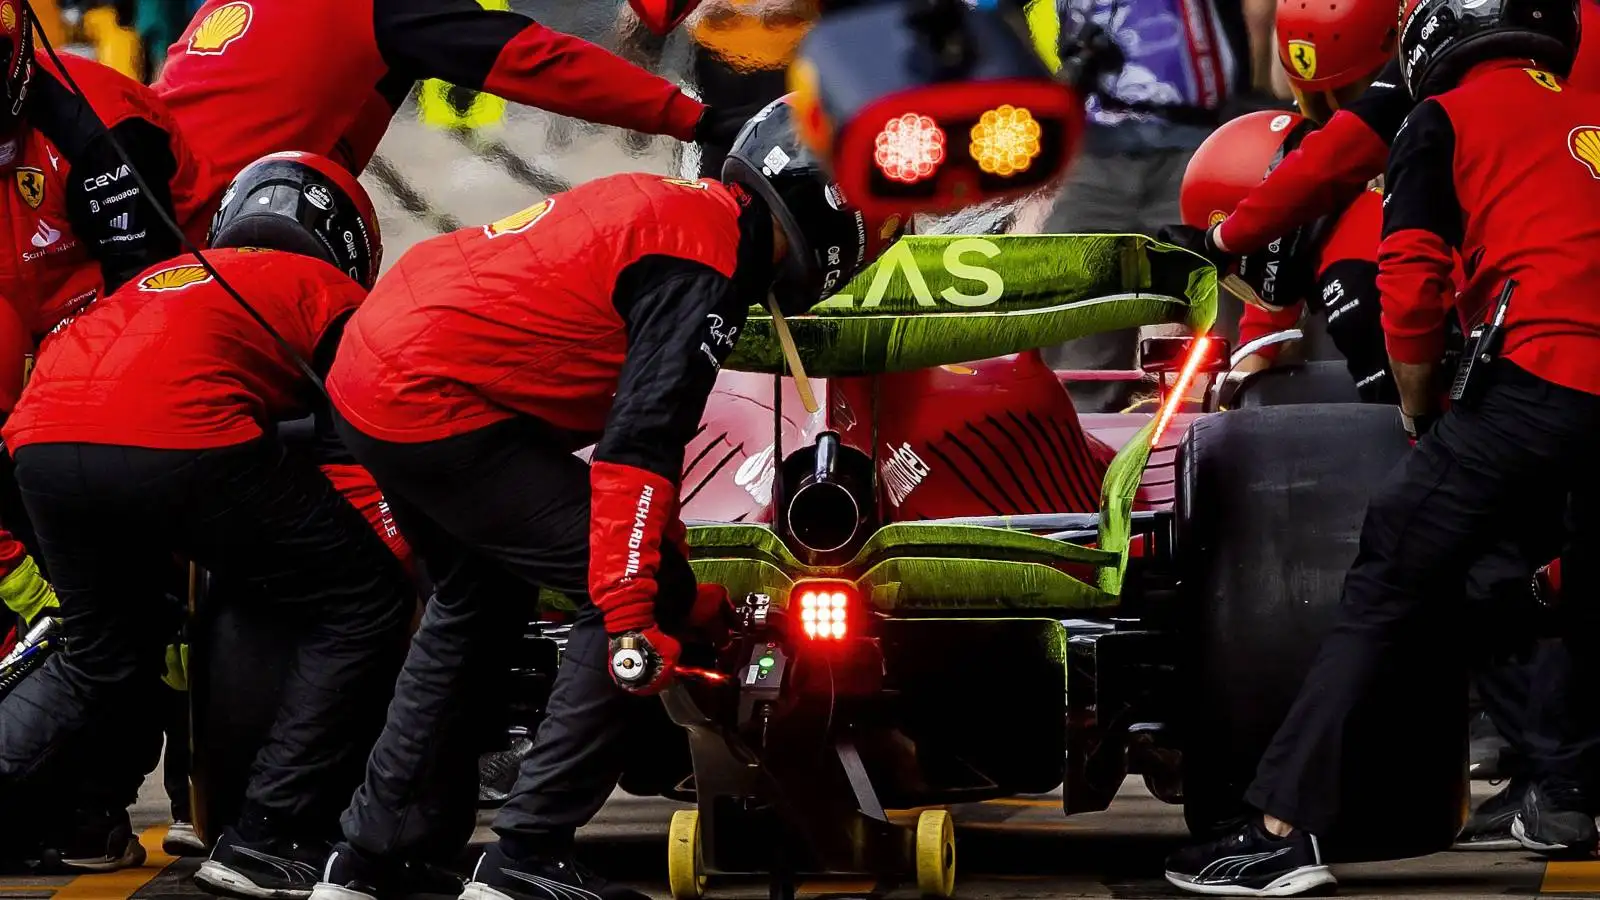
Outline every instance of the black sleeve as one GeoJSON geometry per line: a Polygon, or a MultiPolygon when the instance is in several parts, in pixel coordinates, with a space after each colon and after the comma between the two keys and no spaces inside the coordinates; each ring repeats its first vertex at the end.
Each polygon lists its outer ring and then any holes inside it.
{"type": "MultiPolygon", "coordinates": [[[[345,446],[334,428],[331,401],[323,391],[315,391],[309,395],[312,414],[291,427],[291,432],[300,434],[302,444],[317,464],[355,464],[356,460],[345,446]]],[[[339,345],[348,322],[355,312],[351,309],[337,317],[322,334],[309,362],[312,368],[324,381],[335,359],[339,345]]],[[[280,437],[285,437],[283,427],[280,425],[280,437]]]]}
{"type": "Polygon", "coordinates": [[[527,17],[515,12],[486,9],[474,0],[374,0],[374,32],[380,53],[390,66],[415,78],[438,78],[463,87],[481,90],[505,46],[533,22],[527,17]]]}
{"type": "Polygon", "coordinates": [[[178,168],[167,133],[146,119],[128,119],[88,140],[80,149],[68,156],[69,168],[65,201],[74,233],[100,264],[108,293],[149,266],[177,255],[182,249],[181,239],[159,216],[158,208],[173,216],[171,181],[178,168]],[[112,146],[113,135],[151,189],[149,195],[133,180],[129,168],[112,146]]]}
{"type": "Polygon", "coordinates": [[[1455,131],[1447,113],[1435,100],[1429,99],[1418,105],[1405,120],[1392,145],[1385,178],[1383,234],[1386,239],[1400,232],[1414,229],[1438,235],[1449,247],[1459,249],[1464,238],[1464,222],[1455,184],[1455,131]]]}
{"type": "Polygon", "coordinates": [[[684,448],[695,433],[722,362],[727,358],[744,326],[748,308],[737,299],[733,281],[702,263],[671,257],[651,256],[630,265],[618,281],[613,300],[627,327],[628,347],[611,411],[593,460],[632,466],[661,476],[676,484],[681,477],[684,448]]]}
{"type": "Polygon", "coordinates": [[[1347,259],[1333,262],[1321,272],[1318,288],[1318,302],[1325,318],[1328,335],[1344,359],[1364,403],[1398,403],[1398,397],[1389,368],[1389,362],[1381,320],[1381,310],[1377,285],[1377,264],[1369,260],[1347,259]]]}
{"type": "Polygon", "coordinates": [[[1348,110],[1362,120],[1387,144],[1392,144],[1405,119],[1415,105],[1404,83],[1398,59],[1390,61],[1366,90],[1348,106],[1348,110]]]}

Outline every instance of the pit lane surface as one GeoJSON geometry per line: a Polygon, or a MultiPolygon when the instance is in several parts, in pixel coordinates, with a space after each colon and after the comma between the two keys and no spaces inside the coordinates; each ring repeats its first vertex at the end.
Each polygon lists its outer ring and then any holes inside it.
{"type": "MultiPolygon", "coordinates": [[[[1050,898],[1156,898],[1188,896],[1168,886],[1160,876],[1160,859],[1184,837],[1179,811],[1153,799],[1131,780],[1109,812],[1066,819],[1060,812],[1059,797],[1031,797],[952,807],[957,824],[959,900],[1030,900],[1050,898]]],[[[1341,868],[1339,896],[1351,899],[1403,896],[1449,897],[1464,900],[1545,894],[1600,898],[1600,862],[1548,864],[1522,852],[1446,853],[1418,860],[1341,868]]],[[[152,855],[146,867],[121,873],[75,878],[0,878],[0,900],[189,900],[203,896],[188,879],[197,862],[172,860],[159,852],[166,807],[157,779],[150,780],[133,819],[152,855]]],[[[666,898],[665,831],[673,802],[617,795],[581,837],[580,855],[593,866],[658,898],[666,898]]],[[[916,887],[843,880],[802,882],[799,894],[807,900],[877,897],[912,900],[916,887]]],[[[766,884],[758,880],[713,880],[708,900],[758,900],[767,896],[766,884]]],[[[1480,783],[1476,791],[1480,799],[1492,790],[1480,783]]]]}

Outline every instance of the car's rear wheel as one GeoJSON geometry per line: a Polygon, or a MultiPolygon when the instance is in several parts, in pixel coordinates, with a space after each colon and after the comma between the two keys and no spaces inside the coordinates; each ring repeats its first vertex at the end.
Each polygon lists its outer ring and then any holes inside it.
{"type": "Polygon", "coordinates": [[[1360,403],[1360,396],[1346,363],[1340,360],[1279,365],[1245,376],[1234,389],[1228,405],[1234,409],[1305,404],[1333,404],[1360,403]]]}
{"type": "MultiPolygon", "coordinates": [[[[1368,497],[1408,449],[1394,409],[1362,405],[1297,405],[1227,412],[1197,421],[1182,442],[1178,484],[1178,558],[1183,585],[1179,601],[1189,657],[1184,661],[1188,719],[1184,724],[1184,812],[1192,832],[1208,835],[1245,810],[1241,801],[1261,755],[1281,724],[1335,615],[1345,575],[1354,558],[1368,497]]],[[[1465,684],[1458,649],[1441,639],[1383,673],[1370,701],[1347,725],[1339,825],[1322,838],[1331,855],[1347,860],[1397,858],[1436,852],[1449,847],[1460,825],[1465,794],[1465,684]]]]}

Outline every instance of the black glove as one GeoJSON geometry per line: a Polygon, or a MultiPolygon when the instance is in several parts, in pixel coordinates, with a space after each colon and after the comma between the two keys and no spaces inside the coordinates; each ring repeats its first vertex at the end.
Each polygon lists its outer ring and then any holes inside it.
{"type": "Polygon", "coordinates": [[[768,104],[761,102],[730,107],[706,106],[694,129],[693,142],[724,150],[731,148],[739,132],[748,120],[768,104]]]}
{"type": "Polygon", "coordinates": [[[1158,241],[1174,245],[1207,258],[1219,271],[1228,268],[1235,260],[1234,256],[1222,250],[1216,245],[1214,237],[1215,226],[1205,230],[1186,225],[1178,224],[1162,227],[1155,236],[1158,241]]]}
{"type": "Polygon", "coordinates": [[[1238,257],[1238,276],[1254,291],[1264,307],[1273,310],[1279,310],[1311,297],[1314,292],[1313,253],[1310,246],[1310,228],[1303,226],[1275,240],[1261,250],[1238,257]]]}
{"type": "Polygon", "coordinates": [[[1402,425],[1410,439],[1415,442],[1428,433],[1439,418],[1438,414],[1431,413],[1414,416],[1408,416],[1402,408],[1400,415],[1402,425]]]}

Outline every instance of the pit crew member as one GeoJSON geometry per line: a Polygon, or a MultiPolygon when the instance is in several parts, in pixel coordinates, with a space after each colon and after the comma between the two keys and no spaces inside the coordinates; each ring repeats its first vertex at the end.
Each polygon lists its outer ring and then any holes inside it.
{"type": "Polygon", "coordinates": [[[61,605],[65,646],[0,705],[0,795],[8,807],[62,779],[54,760],[91,722],[161,675],[170,632],[154,628],[151,612],[164,600],[163,561],[177,554],[228,580],[259,585],[263,596],[303,624],[276,721],[256,759],[240,820],[226,828],[196,880],[215,892],[238,890],[235,866],[310,871],[327,853],[306,813],[333,786],[328,780],[363,753],[360,712],[384,703],[397,668],[416,594],[399,563],[359,513],[311,463],[289,455],[271,435],[275,421],[302,416],[318,395],[306,367],[327,369],[343,321],[362,300],[379,264],[381,244],[371,203],[353,176],[325,158],[296,153],[267,157],[242,171],[211,229],[209,260],[223,278],[242,289],[259,321],[191,256],[181,256],[148,269],[47,340],[24,396],[1,432],[17,463],[16,476],[61,605]]]}
{"type": "Polygon", "coordinates": [[[564,115],[689,141],[729,141],[750,113],[707,108],[671,83],[581,39],[553,31],[518,13],[486,9],[470,0],[207,0],[169,53],[155,90],[166,100],[214,175],[201,193],[214,202],[234,173],[257,156],[286,149],[329,155],[357,174],[367,165],[397,109],[417,80],[435,78],[564,115]]]}
{"type": "MultiPolygon", "coordinates": [[[[1167,861],[1167,878],[1180,888],[1208,894],[1288,896],[1333,884],[1316,837],[1332,825],[1340,804],[1344,727],[1394,655],[1415,653],[1419,624],[1438,613],[1439,585],[1463,582],[1470,564],[1501,537],[1503,522],[1559,522],[1573,494],[1569,542],[1593,547],[1597,496],[1590,471],[1600,446],[1600,316],[1585,287],[1600,283],[1600,226],[1590,213],[1600,193],[1600,95],[1565,83],[1578,44],[1580,13],[1575,0],[1409,0],[1402,17],[1400,55],[1406,87],[1420,101],[1398,133],[1386,173],[1387,198],[1379,275],[1384,327],[1405,421],[1419,441],[1371,502],[1334,626],[1244,798],[1259,812],[1223,838],[1180,851],[1167,861]],[[1441,416],[1437,376],[1451,300],[1465,323],[1500,322],[1464,391],[1441,416]],[[1454,255],[1465,260],[1466,287],[1456,296],[1451,275],[1454,255]]],[[[1593,698],[1600,694],[1595,628],[1578,607],[1561,635],[1573,666],[1562,698],[1566,743],[1597,734],[1593,698]]],[[[1582,762],[1596,750],[1592,736],[1581,750],[1566,755],[1567,772],[1549,771],[1530,798],[1565,799],[1567,809],[1594,822],[1582,762]]],[[[1593,588],[1593,552],[1563,555],[1564,593],[1580,597],[1593,588]]]]}
{"type": "Polygon", "coordinates": [[[353,899],[404,891],[404,865],[424,853],[457,853],[473,821],[446,841],[429,832],[456,826],[420,800],[430,779],[473,783],[471,747],[450,746],[466,720],[471,662],[494,657],[529,611],[511,600],[538,584],[572,597],[579,606],[542,725],[467,893],[483,897],[546,898],[554,894],[633,900],[643,896],[584,871],[572,859],[573,832],[597,812],[615,785],[629,749],[620,742],[637,703],[674,680],[682,644],[701,623],[713,623],[729,601],[720,586],[694,584],[678,510],[683,448],[694,433],[720,366],[741,336],[748,309],[774,293],[789,314],[807,310],[871,262],[900,233],[903,216],[871,223],[840,198],[795,134],[788,98],[780,98],[750,120],[729,156],[722,183],[626,174],[597,179],[495,223],[433,238],[403,256],[348,327],[328,382],[344,443],[374,475],[436,585],[366,776],[344,818],[346,840],[336,848],[312,897],[353,899]],[[598,437],[591,466],[572,454],[598,437]]]}

